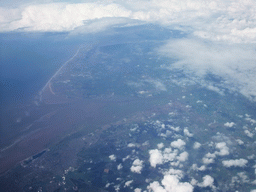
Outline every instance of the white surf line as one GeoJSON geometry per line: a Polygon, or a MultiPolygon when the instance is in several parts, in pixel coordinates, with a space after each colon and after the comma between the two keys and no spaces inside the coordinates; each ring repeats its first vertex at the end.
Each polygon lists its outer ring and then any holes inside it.
{"type": "Polygon", "coordinates": [[[53,78],[55,78],[65,66],[77,56],[79,52],[82,47],[79,47],[77,51],[73,56],[74,57],[72,57],[62,65],[54,75],[50,78],[46,84],[39,93],[40,98],[40,102],[42,99],[42,97],[41,99],[43,91],[47,88],[48,85],[49,87],[49,84],[53,78]]]}

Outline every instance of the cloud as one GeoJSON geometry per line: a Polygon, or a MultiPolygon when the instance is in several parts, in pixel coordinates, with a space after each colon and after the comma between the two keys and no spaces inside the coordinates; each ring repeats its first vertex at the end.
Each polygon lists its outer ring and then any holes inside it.
{"type": "Polygon", "coordinates": [[[216,161],[212,158],[203,157],[202,161],[203,161],[204,164],[210,164],[215,162],[216,161]]]}
{"type": "Polygon", "coordinates": [[[182,153],[177,157],[178,160],[183,162],[187,160],[189,155],[186,151],[182,153]]]}
{"type": "Polygon", "coordinates": [[[152,167],[156,167],[157,164],[162,164],[163,162],[163,157],[161,151],[157,149],[153,149],[155,150],[150,150],[149,152],[150,156],[149,160],[152,167]]]}
{"type": "MultiPolygon", "coordinates": [[[[179,166],[181,162],[187,161],[189,156],[188,152],[184,151],[179,154],[179,149],[165,148],[163,150],[159,149],[154,149],[149,151],[150,158],[149,156],[149,161],[152,167],[156,167],[158,165],[165,164],[163,163],[171,162],[171,165],[174,166],[179,166]]],[[[176,148],[183,149],[183,147],[185,144],[185,142],[183,140],[179,139],[176,141],[172,142],[172,146],[173,146],[176,148]]]]}
{"type": "Polygon", "coordinates": [[[131,168],[129,169],[133,172],[138,173],[140,174],[143,167],[143,161],[138,159],[134,160],[134,161],[131,168]]]}
{"type": "Polygon", "coordinates": [[[245,143],[240,139],[238,139],[236,140],[239,145],[243,145],[245,143]]]}
{"type": "Polygon", "coordinates": [[[158,143],[160,144],[157,144],[158,149],[162,149],[164,146],[164,144],[162,143],[158,143]]]}
{"type": "Polygon", "coordinates": [[[216,144],[216,149],[217,149],[221,150],[219,152],[215,152],[216,155],[223,156],[229,155],[229,148],[227,147],[225,142],[221,142],[216,144]]]}
{"type": "Polygon", "coordinates": [[[167,90],[165,86],[160,80],[152,79],[148,79],[144,81],[147,82],[151,84],[159,91],[166,91],[167,90]]]}
{"type": "Polygon", "coordinates": [[[116,160],[116,156],[113,154],[109,156],[110,160],[115,161],[116,160]]]}
{"type": "Polygon", "coordinates": [[[129,187],[133,181],[134,180],[132,180],[125,182],[124,188],[125,187],[129,187]]]}
{"type": "Polygon", "coordinates": [[[202,145],[198,142],[195,142],[193,146],[194,149],[199,149],[201,146],[202,145]]]}
{"type": "Polygon", "coordinates": [[[170,148],[165,148],[162,153],[164,162],[168,162],[173,161],[175,160],[178,154],[178,150],[177,149],[173,150],[170,148]]]}
{"type": "Polygon", "coordinates": [[[172,39],[159,49],[159,53],[168,57],[176,59],[178,61],[168,64],[166,68],[171,70],[178,69],[182,70],[192,78],[192,80],[201,85],[209,89],[209,81],[206,80],[207,75],[211,74],[221,78],[221,82],[211,82],[213,87],[218,87],[214,90],[220,93],[220,89],[228,89],[231,91],[236,91],[253,100],[256,96],[256,75],[255,77],[256,69],[255,65],[256,61],[256,53],[254,45],[244,44],[229,44],[221,42],[206,41],[204,40],[193,38],[189,39],[185,38],[186,39],[172,39]]]}
{"type": "Polygon", "coordinates": [[[248,162],[248,160],[244,159],[240,158],[242,159],[228,160],[226,160],[222,161],[223,166],[228,167],[228,168],[231,167],[245,167],[248,162]]]}
{"type": "Polygon", "coordinates": [[[186,144],[183,140],[179,139],[177,140],[172,142],[171,145],[171,146],[175,148],[182,149],[186,144]]]}
{"type": "Polygon", "coordinates": [[[133,143],[130,143],[126,146],[132,148],[137,146],[137,145],[133,143]]]}
{"type": "Polygon", "coordinates": [[[189,132],[189,131],[186,127],[183,132],[184,132],[184,136],[185,135],[188,137],[193,137],[193,134],[189,132]]]}
{"type": "MultiPolygon", "coordinates": [[[[117,4],[85,3],[70,4],[68,3],[50,3],[48,4],[40,4],[30,5],[19,9],[20,12],[13,10],[13,16],[11,17],[4,13],[1,14],[1,27],[3,31],[14,31],[20,29],[27,31],[59,31],[57,32],[66,31],[71,31],[77,27],[83,26],[85,21],[90,21],[92,20],[110,17],[122,18],[124,17],[129,18],[131,11],[127,10],[123,7],[117,4]]],[[[6,11],[8,9],[1,8],[6,11]]],[[[104,25],[107,23],[101,23],[104,25]]]]}
{"type": "Polygon", "coordinates": [[[203,182],[198,184],[198,186],[203,187],[213,187],[214,189],[214,184],[213,186],[214,182],[214,179],[209,175],[207,175],[203,177],[203,182]]]}
{"type": "Polygon", "coordinates": [[[165,175],[162,181],[161,182],[162,185],[158,184],[160,183],[156,181],[152,183],[147,187],[149,191],[158,192],[191,192],[193,191],[193,187],[190,183],[186,182],[180,182],[179,178],[175,175],[165,175]]]}
{"type": "Polygon", "coordinates": [[[139,1],[132,0],[128,1],[95,1],[88,3],[68,3],[52,3],[48,1],[44,4],[39,1],[40,4],[33,3],[32,5],[28,2],[15,8],[5,7],[1,7],[0,16],[0,27],[2,31],[13,31],[19,29],[25,31],[70,31],[83,25],[85,21],[104,18],[126,18],[151,23],[156,23],[161,25],[178,29],[188,32],[199,38],[217,41],[242,42],[247,42],[251,43],[256,41],[255,14],[256,6],[253,0],[242,1],[238,0],[231,1],[209,0],[186,0],[182,1],[176,0],[148,0],[143,0],[139,1]]]}
{"type": "Polygon", "coordinates": [[[143,191],[139,188],[137,188],[133,191],[136,192],[140,192],[143,191]]]}
{"type": "Polygon", "coordinates": [[[226,144],[225,142],[218,142],[220,143],[216,143],[215,148],[219,150],[220,151],[216,151],[213,153],[208,153],[204,156],[202,160],[204,164],[210,164],[215,162],[215,160],[214,160],[218,154],[218,156],[224,156],[229,155],[229,149],[226,144]]]}
{"type": "Polygon", "coordinates": [[[119,17],[118,18],[114,17],[106,17],[102,18],[97,18],[92,20],[84,21],[83,24],[76,27],[69,33],[70,36],[74,36],[92,33],[95,33],[100,32],[106,30],[111,27],[120,27],[125,26],[128,24],[130,25],[128,26],[140,24],[139,23],[141,22],[127,18],[119,17]]]}
{"type": "Polygon", "coordinates": [[[123,167],[121,163],[117,166],[117,170],[121,170],[123,167]]]}
{"type": "Polygon", "coordinates": [[[248,130],[244,130],[244,132],[248,137],[253,138],[254,134],[252,133],[248,130]]]}
{"type": "Polygon", "coordinates": [[[229,127],[230,127],[230,128],[234,126],[236,124],[233,122],[226,122],[224,125],[224,126],[229,127]]]}
{"type": "Polygon", "coordinates": [[[203,165],[200,167],[197,166],[197,164],[193,164],[191,167],[192,170],[199,171],[205,171],[206,170],[206,166],[204,165],[203,165]]]}

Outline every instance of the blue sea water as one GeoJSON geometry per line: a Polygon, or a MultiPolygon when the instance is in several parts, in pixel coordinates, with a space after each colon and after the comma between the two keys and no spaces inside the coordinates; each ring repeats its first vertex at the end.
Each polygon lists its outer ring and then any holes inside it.
{"type": "Polygon", "coordinates": [[[33,34],[11,33],[6,34],[0,34],[0,44],[1,42],[0,51],[0,87],[1,91],[0,100],[1,107],[3,111],[10,106],[14,106],[18,104],[22,104],[32,99],[44,85],[47,81],[65,61],[73,55],[77,48],[79,43],[78,42],[65,39],[66,34],[33,34]]]}

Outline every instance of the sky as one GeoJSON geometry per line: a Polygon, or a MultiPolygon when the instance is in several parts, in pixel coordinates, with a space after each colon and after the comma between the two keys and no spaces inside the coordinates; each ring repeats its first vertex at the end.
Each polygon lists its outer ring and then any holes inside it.
{"type": "Polygon", "coordinates": [[[186,38],[178,39],[169,39],[162,48],[161,46],[157,51],[161,55],[177,59],[177,62],[168,66],[167,69],[180,69],[191,76],[191,80],[197,82],[201,82],[203,86],[221,93],[226,89],[232,92],[239,92],[251,100],[256,101],[256,55],[255,49],[256,37],[256,3],[252,0],[186,0],[182,1],[176,0],[145,0],[139,1],[133,0],[125,1],[121,0],[89,1],[31,1],[27,0],[19,1],[15,0],[1,3],[0,12],[0,32],[4,33],[13,32],[66,32],[70,35],[75,35],[102,32],[110,27],[127,26],[150,23],[162,26],[171,30],[179,30],[186,34],[186,38]],[[220,84],[210,84],[204,81],[205,78],[208,73],[219,76],[222,80],[220,84]]]}

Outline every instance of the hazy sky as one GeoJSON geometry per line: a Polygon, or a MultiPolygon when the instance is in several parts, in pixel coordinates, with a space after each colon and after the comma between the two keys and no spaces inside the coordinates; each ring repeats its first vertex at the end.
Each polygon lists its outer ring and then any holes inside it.
{"type": "Polygon", "coordinates": [[[68,1],[64,2],[56,1],[15,1],[2,3],[0,9],[0,28],[1,32],[19,31],[26,32],[69,32],[73,34],[88,33],[92,33],[103,31],[109,27],[121,25],[128,25],[140,23],[150,23],[157,24],[172,29],[178,29],[188,34],[186,39],[170,39],[163,47],[159,49],[159,54],[177,58],[180,60],[169,68],[181,68],[192,75],[200,82],[208,72],[220,76],[223,80],[220,85],[212,85],[216,91],[227,88],[233,91],[238,91],[252,100],[256,95],[256,54],[255,50],[256,34],[256,4],[254,0],[186,0],[182,1],[178,0],[151,0],[137,1],[133,0],[125,1],[68,1]]]}

